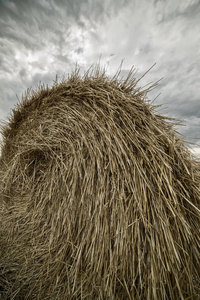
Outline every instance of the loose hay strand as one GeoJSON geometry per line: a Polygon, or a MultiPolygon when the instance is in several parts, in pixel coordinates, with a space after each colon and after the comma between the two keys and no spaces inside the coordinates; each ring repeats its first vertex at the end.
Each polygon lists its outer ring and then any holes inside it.
{"type": "Polygon", "coordinates": [[[120,68],[113,78],[108,78],[104,70],[94,66],[81,77],[77,68],[67,80],[56,81],[52,88],[42,86],[36,91],[29,91],[13,111],[8,123],[1,128],[3,138],[0,162],[0,239],[2,247],[0,254],[0,290],[3,299],[129,299],[157,299],[161,300],[196,299],[200,296],[200,263],[199,259],[200,235],[199,228],[200,222],[200,172],[199,163],[186,147],[184,141],[177,135],[174,127],[176,123],[158,114],[155,107],[147,98],[148,91],[156,86],[158,82],[143,90],[138,88],[133,67],[125,80],[120,79],[120,68]]]}

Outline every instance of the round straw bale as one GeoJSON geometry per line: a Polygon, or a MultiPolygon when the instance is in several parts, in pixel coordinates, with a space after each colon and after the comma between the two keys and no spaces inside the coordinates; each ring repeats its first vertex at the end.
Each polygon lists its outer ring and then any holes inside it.
{"type": "Polygon", "coordinates": [[[103,300],[152,299],[167,300],[200,299],[200,230],[200,165],[187,148],[184,141],[176,132],[174,122],[160,115],[147,97],[147,93],[151,87],[143,90],[137,87],[133,69],[125,80],[119,79],[119,72],[111,79],[104,72],[97,68],[81,77],[77,70],[66,80],[54,84],[52,88],[42,86],[37,91],[26,94],[18,105],[13,110],[8,122],[1,130],[3,139],[0,163],[0,292],[3,299],[61,299],[99,299],[103,300]]]}

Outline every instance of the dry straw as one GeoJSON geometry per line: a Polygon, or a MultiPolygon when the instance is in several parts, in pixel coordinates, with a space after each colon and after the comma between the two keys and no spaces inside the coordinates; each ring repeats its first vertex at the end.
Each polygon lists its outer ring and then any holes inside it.
{"type": "Polygon", "coordinates": [[[82,77],[77,70],[67,79],[60,83],[56,82],[52,88],[40,87],[37,91],[27,94],[13,111],[8,123],[1,129],[3,138],[0,165],[0,240],[1,244],[0,263],[0,279],[1,299],[44,299],[132,300],[146,299],[171,300],[200,299],[200,229],[200,172],[199,163],[190,153],[182,139],[175,131],[174,123],[159,114],[151,102],[147,100],[147,92],[158,83],[143,90],[138,88],[133,68],[126,80],[119,79],[120,71],[112,78],[107,78],[106,73],[98,68],[93,68],[82,77]]]}

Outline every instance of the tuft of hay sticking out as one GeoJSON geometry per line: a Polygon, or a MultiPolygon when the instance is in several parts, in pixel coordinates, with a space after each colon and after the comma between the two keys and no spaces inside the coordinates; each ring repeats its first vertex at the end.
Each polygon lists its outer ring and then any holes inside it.
{"type": "Polygon", "coordinates": [[[9,121],[2,129],[3,142],[0,163],[0,238],[1,245],[0,260],[0,286],[2,299],[103,299],[123,300],[132,299],[152,299],[167,300],[200,299],[200,279],[200,169],[198,161],[191,155],[183,140],[176,134],[174,123],[159,114],[151,102],[147,100],[147,92],[158,83],[144,90],[137,87],[133,69],[126,80],[121,80],[118,73],[111,79],[97,67],[81,77],[77,71],[60,83],[56,82],[52,88],[42,87],[36,91],[26,95],[13,111],[9,121]]]}

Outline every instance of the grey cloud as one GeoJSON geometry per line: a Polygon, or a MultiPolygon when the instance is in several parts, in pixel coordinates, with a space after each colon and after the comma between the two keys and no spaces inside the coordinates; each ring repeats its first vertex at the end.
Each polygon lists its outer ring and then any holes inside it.
{"type": "Polygon", "coordinates": [[[80,47],[76,49],[75,52],[78,53],[83,53],[84,51],[84,49],[80,47]]]}
{"type": "Polygon", "coordinates": [[[187,3],[189,4],[185,6],[184,10],[180,11],[178,9],[174,15],[175,16],[179,16],[181,15],[183,17],[190,18],[199,17],[200,9],[200,1],[198,0],[196,1],[192,1],[187,3]]]}
{"type": "MultiPolygon", "coordinates": [[[[0,1],[0,33],[1,43],[6,44],[6,40],[13,44],[6,47],[9,52],[11,47],[23,53],[24,49],[37,52],[52,45],[57,48],[57,55],[56,59],[64,60],[68,62],[66,54],[61,53],[67,51],[70,47],[70,41],[72,40],[71,29],[74,24],[85,30],[89,30],[93,27],[95,28],[97,21],[102,22],[103,18],[110,12],[113,11],[117,12],[116,8],[120,9],[121,5],[125,5],[129,2],[127,1],[117,1],[114,6],[112,1],[106,1],[104,2],[100,0],[96,1],[83,0],[81,2],[77,0],[59,1],[50,0],[50,1],[41,0],[31,1],[18,0],[16,1],[0,1]]],[[[10,57],[14,65],[13,57],[14,55],[5,54],[1,53],[0,56],[10,57]]],[[[6,69],[5,63],[2,67],[6,69]]],[[[78,44],[77,49],[81,48],[78,44]]]]}
{"type": "Polygon", "coordinates": [[[157,14],[159,14],[159,19],[158,23],[168,22],[173,21],[178,17],[190,19],[191,17],[194,18],[199,17],[200,7],[200,2],[199,0],[189,1],[184,1],[184,0],[178,3],[170,0],[167,1],[163,0],[154,0],[153,2],[155,7],[157,10],[157,14]]]}
{"type": "Polygon", "coordinates": [[[55,58],[60,61],[66,63],[70,63],[70,57],[68,55],[64,55],[58,54],[59,55],[55,55],[55,58]]]}
{"type": "Polygon", "coordinates": [[[112,12],[116,12],[122,7],[123,7],[129,3],[129,1],[120,1],[118,0],[114,2],[112,1],[105,1],[98,0],[94,1],[86,0],[78,1],[80,0],[67,0],[57,1],[49,0],[48,2],[44,0],[37,0],[33,1],[29,0],[19,0],[15,1],[1,1],[0,6],[1,10],[0,11],[1,19],[7,21],[10,19],[14,20],[18,23],[22,23],[30,26],[36,23],[40,30],[43,29],[43,25],[50,27],[50,28],[60,23],[60,21],[64,22],[70,26],[70,22],[73,20],[80,23],[84,27],[83,17],[89,20],[94,23],[102,20],[104,16],[108,15],[112,12]]]}
{"type": "MultiPolygon", "coordinates": [[[[159,97],[154,101],[154,105],[163,105],[155,110],[162,115],[168,117],[176,118],[178,122],[178,120],[182,121],[182,125],[176,125],[175,128],[182,135],[185,140],[191,143],[196,143],[196,146],[200,145],[200,107],[199,109],[200,100],[198,96],[194,91],[192,95],[192,88],[190,91],[191,95],[184,95],[185,91],[182,93],[177,94],[177,90],[174,90],[174,93],[172,95],[172,91],[169,87],[171,81],[173,81],[173,75],[171,79],[170,76],[166,79],[165,77],[158,86],[147,94],[147,99],[152,101],[159,95],[159,97]]],[[[138,87],[142,87],[150,82],[149,77],[155,82],[161,78],[156,72],[155,67],[138,83],[138,87]]],[[[128,74],[130,70],[122,69],[121,76],[125,79],[128,74]]],[[[136,70],[136,79],[139,79],[143,74],[142,72],[136,70]]],[[[176,68],[174,65],[174,68],[169,67],[170,70],[173,69],[172,76],[176,68]]],[[[178,84],[178,78],[177,80],[177,86],[178,84]]],[[[162,73],[162,70],[159,72],[162,73]]]]}
{"type": "MultiPolygon", "coordinates": [[[[154,82],[158,80],[163,76],[164,77],[160,82],[159,86],[147,94],[149,101],[153,101],[160,92],[162,94],[155,100],[154,104],[157,105],[162,104],[158,111],[165,116],[176,118],[181,120],[186,126],[177,126],[177,130],[184,135],[186,140],[193,142],[200,143],[200,94],[200,67],[196,62],[191,63],[186,61],[184,65],[182,61],[174,60],[170,61],[165,58],[163,64],[159,64],[159,69],[156,65],[138,84],[138,86],[144,86],[152,80],[154,82]]],[[[136,73],[136,77],[139,78],[144,74],[140,71],[136,73]]],[[[128,73],[128,70],[122,70],[122,74],[126,77],[128,73]]]]}
{"type": "Polygon", "coordinates": [[[1,78],[1,84],[0,88],[1,92],[0,105],[0,119],[4,118],[5,119],[9,113],[15,102],[16,103],[17,101],[17,94],[20,95],[22,94],[25,88],[25,86],[17,79],[13,79],[12,82],[7,80],[6,78],[1,78]]]}
{"type": "Polygon", "coordinates": [[[25,68],[22,68],[19,73],[20,77],[23,78],[26,76],[27,76],[27,72],[25,68]]]}

